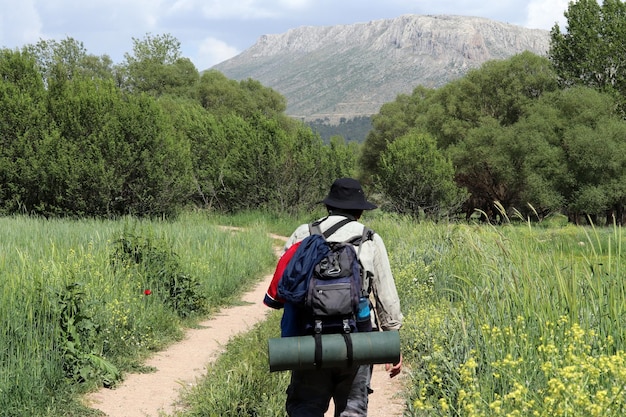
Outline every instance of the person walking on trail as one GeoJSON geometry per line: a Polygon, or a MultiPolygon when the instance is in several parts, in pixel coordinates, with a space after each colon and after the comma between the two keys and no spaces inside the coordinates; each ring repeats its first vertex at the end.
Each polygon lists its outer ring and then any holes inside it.
{"type": "MultiPolygon", "coordinates": [[[[361,365],[345,368],[335,368],[307,370],[292,370],[290,384],[288,388],[285,407],[289,417],[323,417],[332,398],[335,405],[335,417],[367,416],[368,396],[372,391],[370,385],[372,365],[361,365]]],[[[399,330],[403,319],[397,292],[384,242],[378,234],[371,232],[369,238],[362,241],[359,246],[359,258],[364,270],[364,288],[367,288],[372,308],[371,319],[373,330],[399,330]]],[[[365,233],[366,227],[359,220],[364,210],[372,210],[378,207],[367,200],[358,180],[350,178],[341,178],[334,181],[326,198],[322,201],[326,206],[328,215],[316,222],[321,232],[332,232],[326,237],[329,242],[340,242],[365,233]]],[[[293,332],[294,320],[289,304],[281,300],[277,293],[278,282],[290,258],[283,256],[278,263],[272,283],[265,296],[264,303],[271,308],[285,308],[281,325],[282,336],[293,336],[298,334],[293,332]]],[[[284,253],[294,252],[299,243],[311,234],[309,224],[302,224],[294,231],[285,244],[284,253]]],[[[402,355],[397,363],[384,365],[391,378],[401,373],[402,355]]]]}

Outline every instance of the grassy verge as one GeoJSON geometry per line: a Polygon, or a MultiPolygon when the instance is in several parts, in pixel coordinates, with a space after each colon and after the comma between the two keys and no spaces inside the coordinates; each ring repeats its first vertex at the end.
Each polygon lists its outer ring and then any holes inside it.
{"type": "MultiPolygon", "coordinates": [[[[626,382],[624,344],[626,292],[621,265],[623,236],[620,228],[600,229],[565,226],[550,227],[509,224],[502,226],[417,223],[404,217],[370,216],[369,224],[383,236],[388,248],[405,316],[401,339],[410,382],[406,388],[407,416],[622,416],[626,412],[624,389],[626,382]]],[[[222,415],[282,415],[287,373],[272,375],[267,371],[267,358],[264,351],[268,338],[277,334],[278,322],[275,318],[232,342],[225,357],[209,368],[209,377],[186,398],[190,409],[179,416],[222,415]]]]}
{"type": "Polygon", "coordinates": [[[397,278],[402,294],[433,294],[424,298],[413,297],[418,302],[402,301],[407,316],[403,333],[405,354],[414,371],[408,394],[408,414],[413,416],[506,416],[523,415],[554,416],[619,416],[624,414],[626,375],[623,371],[625,337],[623,307],[626,302],[621,263],[623,239],[620,228],[600,229],[573,227],[546,228],[526,225],[483,226],[422,224],[408,229],[403,239],[390,245],[397,278]]]}
{"type": "Polygon", "coordinates": [[[215,221],[199,213],[184,216],[172,222],[125,219],[113,222],[90,220],[47,220],[22,217],[0,218],[0,275],[2,282],[0,295],[0,416],[84,416],[95,412],[83,408],[77,400],[77,394],[102,385],[114,385],[126,371],[141,369],[141,360],[149,354],[180,338],[185,327],[191,326],[220,307],[236,301],[239,295],[273,266],[275,259],[267,229],[260,223],[252,230],[234,232],[221,229],[215,221]]]}
{"type": "MultiPolygon", "coordinates": [[[[626,288],[621,264],[623,236],[621,228],[604,229],[518,224],[498,226],[419,223],[400,217],[368,212],[364,220],[386,240],[406,320],[400,337],[410,379],[406,394],[408,416],[625,416],[625,331],[626,288]]],[[[216,226],[229,220],[193,213],[171,222],[124,220],[114,222],[92,221],[49,221],[19,217],[0,219],[0,356],[0,416],[83,416],[92,413],[75,402],[75,393],[104,384],[114,384],[121,372],[138,367],[145,355],[176,340],[184,329],[223,305],[234,302],[241,292],[275,265],[268,231],[288,235],[298,224],[312,219],[282,219],[251,213],[230,219],[228,224],[247,227],[247,231],[232,232],[216,226]]],[[[185,397],[190,407],[183,415],[282,415],[288,373],[268,373],[266,351],[267,339],[278,334],[279,313],[247,334],[232,340],[225,355],[209,369],[209,377],[185,397]]]]}
{"type": "Polygon", "coordinates": [[[257,324],[250,332],[235,337],[229,342],[225,353],[220,356],[216,362],[208,367],[208,371],[202,382],[184,394],[184,402],[189,406],[186,410],[175,415],[179,417],[246,416],[273,417],[285,415],[284,408],[285,391],[289,380],[289,373],[285,372],[269,373],[267,347],[268,337],[279,337],[280,312],[271,313],[267,321],[257,324]]]}

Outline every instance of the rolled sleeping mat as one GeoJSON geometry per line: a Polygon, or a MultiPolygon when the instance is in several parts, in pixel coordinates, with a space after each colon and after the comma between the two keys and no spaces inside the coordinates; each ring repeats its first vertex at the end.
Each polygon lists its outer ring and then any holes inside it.
{"type": "Polygon", "coordinates": [[[346,334],[329,334],[309,336],[271,338],[268,342],[268,351],[270,372],[290,370],[304,370],[326,368],[345,368],[356,365],[388,363],[397,363],[400,358],[400,339],[398,330],[378,331],[346,334]]]}

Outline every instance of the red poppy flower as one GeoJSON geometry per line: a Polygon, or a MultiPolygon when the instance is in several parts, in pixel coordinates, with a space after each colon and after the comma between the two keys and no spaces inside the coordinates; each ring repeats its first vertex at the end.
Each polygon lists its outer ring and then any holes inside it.
{"type": "Polygon", "coordinates": [[[151,293],[152,293],[150,289],[145,289],[144,291],[144,295],[149,296],[147,295],[151,295],[151,293]]]}

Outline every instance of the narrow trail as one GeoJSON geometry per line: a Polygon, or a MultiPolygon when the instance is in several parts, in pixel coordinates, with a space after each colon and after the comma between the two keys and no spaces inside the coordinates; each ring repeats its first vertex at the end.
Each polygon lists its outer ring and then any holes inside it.
{"type": "MultiPolygon", "coordinates": [[[[271,273],[242,297],[243,304],[223,309],[210,319],[199,324],[198,328],[188,330],[183,340],[156,354],[146,361],[143,365],[155,368],[155,372],[144,374],[128,374],[120,385],[114,389],[102,389],[84,397],[87,405],[104,413],[109,417],[157,417],[179,410],[180,404],[179,400],[182,389],[193,385],[205,375],[206,365],[214,362],[224,350],[228,342],[233,336],[249,330],[257,323],[265,319],[270,310],[261,302],[272,278],[271,273]]],[[[384,365],[376,365],[372,379],[372,386],[374,393],[370,396],[369,417],[401,417],[404,407],[401,399],[396,397],[402,388],[402,374],[394,379],[389,378],[384,369],[384,365]]],[[[325,416],[332,416],[332,405],[325,416]]],[[[276,239],[286,240],[286,238],[278,236],[271,236],[276,239]]]]}

